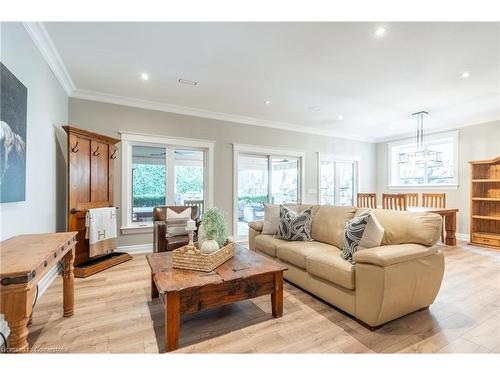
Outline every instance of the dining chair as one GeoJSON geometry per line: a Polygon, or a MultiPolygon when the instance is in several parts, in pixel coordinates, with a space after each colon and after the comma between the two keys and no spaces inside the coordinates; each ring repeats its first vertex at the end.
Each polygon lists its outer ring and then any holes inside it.
{"type": "Polygon", "coordinates": [[[199,216],[202,217],[204,212],[204,200],[184,200],[184,205],[187,206],[197,207],[198,209],[199,216]]]}
{"type": "Polygon", "coordinates": [[[357,193],[357,207],[364,208],[377,208],[377,197],[376,193],[357,193]]]}
{"type": "MultiPolygon", "coordinates": [[[[446,193],[422,193],[422,207],[439,208],[445,208],[446,204],[446,193]]],[[[444,234],[445,236],[444,228],[444,224],[442,228],[441,239],[444,244],[444,234]]]]}
{"type": "Polygon", "coordinates": [[[407,199],[406,194],[387,194],[383,193],[382,196],[382,205],[383,209],[388,209],[406,211],[407,209],[407,199]]]}
{"type": "Polygon", "coordinates": [[[441,208],[445,208],[446,204],[446,193],[422,193],[422,207],[441,208]]]}
{"type": "Polygon", "coordinates": [[[412,206],[417,207],[419,204],[419,198],[418,193],[405,193],[407,200],[406,199],[407,205],[408,206],[412,206]]]}

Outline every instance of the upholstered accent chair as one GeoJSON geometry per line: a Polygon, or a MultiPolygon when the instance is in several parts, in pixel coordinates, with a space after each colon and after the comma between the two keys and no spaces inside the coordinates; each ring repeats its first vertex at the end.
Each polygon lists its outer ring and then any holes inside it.
{"type": "MultiPolygon", "coordinates": [[[[183,235],[167,238],[167,224],[166,219],[167,213],[167,209],[170,209],[177,213],[181,213],[187,208],[191,207],[191,219],[195,220],[197,228],[199,224],[198,207],[195,206],[158,206],[153,209],[153,251],[158,252],[171,251],[188,244],[188,235],[183,235]]],[[[196,230],[195,235],[196,237],[197,232],[196,230]]]]}

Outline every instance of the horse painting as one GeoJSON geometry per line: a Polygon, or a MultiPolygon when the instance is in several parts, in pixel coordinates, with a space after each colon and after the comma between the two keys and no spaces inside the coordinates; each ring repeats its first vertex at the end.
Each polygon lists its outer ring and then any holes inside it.
{"type": "Polygon", "coordinates": [[[26,143],[27,127],[27,89],[11,71],[2,63],[0,63],[0,203],[13,202],[17,202],[26,200],[26,153],[27,147],[26,143]]]}

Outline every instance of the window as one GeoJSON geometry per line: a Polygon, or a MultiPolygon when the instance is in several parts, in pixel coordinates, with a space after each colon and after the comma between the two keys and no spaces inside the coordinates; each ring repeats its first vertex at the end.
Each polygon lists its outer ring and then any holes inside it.
{"type": "Polygon", "coordinates": [[[288,156],[286,151],[261,149],[253,146],[235,145],[235,220],[234,232],[238,238],[246,237],[248,233],[248,222],[264,219],[264,203],[282,204],[287,203],[300,203],[302,195],[302,178],[303,174],[302,167],[304,157],[302,153],[292,152],[288,156]]]}
{"type": "Polygon", "coordinates": [[[417,161],[411,159],[402,161],[400,155],[415,152],[416,150],[415,140],[410,139],[389,144],[389,159],[390,185],[393,187],[403,187],[407,186],[411,187],[420,186],[424,187],[431,186],[456,186],[458,179],[458,132],[450,132],[426,136],[425,150],[441,153],[441,162],[425,160],[417,161]]]}
{"type": "Polygon", "coordinates": [[[350,160],[338,160],[334,156],[320,155],[319,158],[319,200],[320,204],[335,205],[354,205],[354,199],[357,188],[358,162],[350,160]]]}
{"type": "Polygon", "coordinates": [[[124,233],[147,229],[152,227],[152,212],[154,207],[160,205],[195,205],[203,209],[212,205],[213,167],[213,142],[184,139],[173,139],[123,133],[122,138],[122,175],[123,179],[122,198],[122,229],[124,233]]]}

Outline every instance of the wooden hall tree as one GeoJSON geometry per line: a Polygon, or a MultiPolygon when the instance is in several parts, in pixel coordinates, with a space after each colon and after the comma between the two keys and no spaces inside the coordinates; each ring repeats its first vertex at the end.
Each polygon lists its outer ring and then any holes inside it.
{"type": "Polygon", "coordinates": [[[86,277],[133,258],[128,254],[115,252],[101,256],[89,258],[89,241],[85,237],[85,219],[87,210],[93,208],[114,207],[113,178],[113,166],[117,151],[116,145],[120,140],[80,129],[68,125],[63,127],[68,135],[67,149],[68,161],[68,171],[67,175],[68,187],[68,231],[78,231],[75,255],[75,266],[74,273],[76,277],[86,277]]]}

